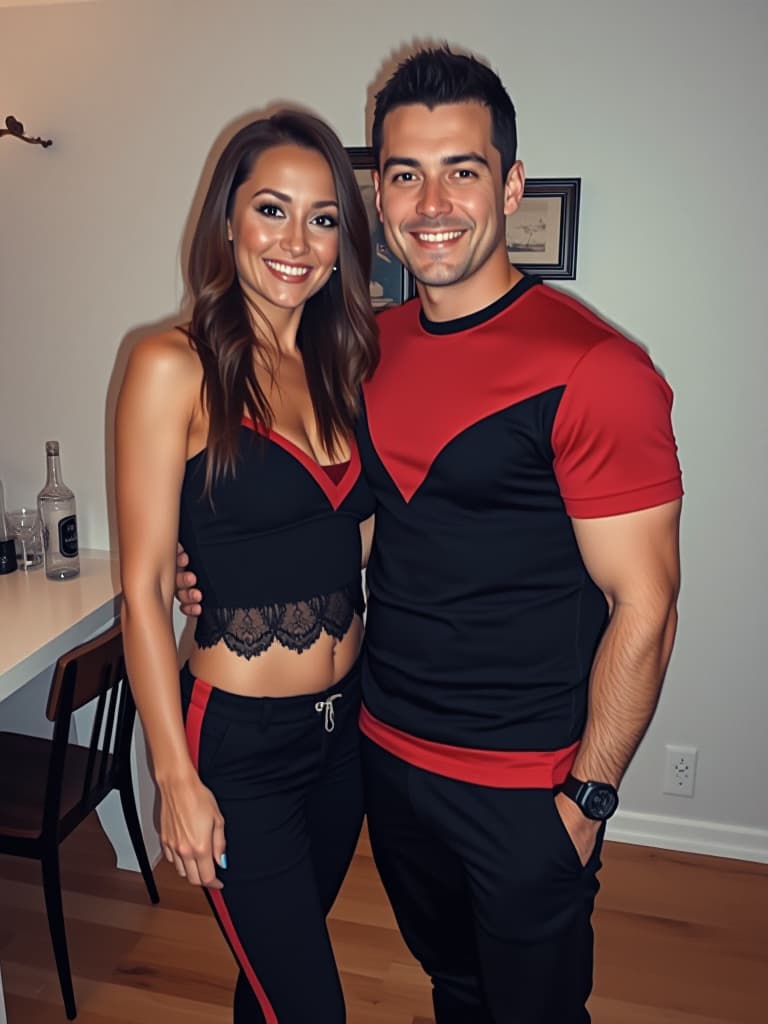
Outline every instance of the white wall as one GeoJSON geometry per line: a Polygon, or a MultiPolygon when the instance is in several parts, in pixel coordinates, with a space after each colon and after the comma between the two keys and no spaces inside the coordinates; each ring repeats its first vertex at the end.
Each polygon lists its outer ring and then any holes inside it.
{"type": "Polygon", "coordinates": [[[174,316],[182,296],[179,250],[205,165],[235,120],[277,101],[302,102],[328,117],[349,145],[363,145],[372,84],[394,52],[414,40],[446,39],[483,55],[500,72],[518,106],[522,156],[531,176],[582,176],[578,277],[571,289],[647,346],[676,389],[675,422],[685,472],[684,579],[679,639],[659,713],[623,786],[623,808],[612,835],[768,860],[767,636],[762,585],[768,565],[762,520],[766,494],[766,387],[768,367],[764,289],[757,284],[768,233],[766,209],[768,5],[762,0],[604,0],[492,1],[447,5],[444,0],[393,0],[383,5],[343,0],[281,8],[246,0],[119,0],[0,10],[0,119],[12,112],[34,134],[55,139],[48,151],[0,138],[0,469],[10,506],[32,499],[42,482],[44,439],[61,439],[65,477],[78,495],[83,543],[102,548],[112,540],[105,487],[111,404],[127,346],[151,326],[174,316]],[[691,800],[661,795],[663,747],[671,741],[699,747],[696,795],[691,800]]]}

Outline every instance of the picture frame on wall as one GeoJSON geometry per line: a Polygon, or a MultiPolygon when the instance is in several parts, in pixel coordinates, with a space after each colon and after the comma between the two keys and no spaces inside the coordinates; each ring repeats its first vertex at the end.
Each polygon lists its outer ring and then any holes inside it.
{"type": "Polygon", "coordinates": [[[370,288],[372,305],[376,311],[400,304],[415,296],[415,282],[412,276],[392,253],[387,245],[375,205],[375,195],[371,172],[375,168],[371,147],[346,147],[360,188],[367,212],[371,236],[372,255],[370,288]]]}
{"type": "Polygon", "coordinates": [[[581,178],[538,178],[526,180],[523,198],[516,212],[506,218],[506,244],[509,261],[521,270],[545,278],[572,280],[576,278],[576,266],[581,178]]]}

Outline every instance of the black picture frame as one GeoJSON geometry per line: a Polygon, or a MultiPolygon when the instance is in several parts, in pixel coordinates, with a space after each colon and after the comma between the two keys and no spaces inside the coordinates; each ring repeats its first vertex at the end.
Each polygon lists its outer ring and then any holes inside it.
{"type": "Polygon", "coordinates": [[[391,252],[386,242],[376,209],[371,171],[375,168],[371,147],[346,147],[365,203],[371,233],[372,255],[371,286],[371,301],[376,311],[405,302],[416,295],[415,281],[413,277],[391,252]]]}
{"type": "Polygon", "coordinates": [[[573,280],[576,276],[578,226],[581,186],[581,178],[538,178],[526,180],[523,198],[517,211],[506,218],[507,253],[510,262],[523,271],[548,279],[573,280]]]}

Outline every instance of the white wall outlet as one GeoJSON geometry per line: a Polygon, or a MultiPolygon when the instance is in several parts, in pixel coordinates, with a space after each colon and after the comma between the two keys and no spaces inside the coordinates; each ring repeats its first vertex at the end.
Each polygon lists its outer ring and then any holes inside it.
{"type": "Polygon", "coordinates": [[[688,746],[672,745],[668,744],[665,749],[666,753],[663,793],[692,797],[694,792],[697,756],[697,748],[688,746]]]}

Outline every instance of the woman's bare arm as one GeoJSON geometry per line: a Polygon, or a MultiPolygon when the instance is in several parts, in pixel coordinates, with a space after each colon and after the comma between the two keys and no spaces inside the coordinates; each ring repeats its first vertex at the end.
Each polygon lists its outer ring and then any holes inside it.
{"type": "Polygon", "coordinates": [[[116,422],[116,487],[123,595],[122,620],[129,677],[152,757],[155,778],[161,795],[161,839],[166,857],[193,883],[219,887],[212,860],[221,858],[224,850],[223,821],[212,795],[200,782],[187,749],[180,701],[176,647],[171,618],[178,526],[179,497],[187,455],[188,438],[200,384],[199,362],[178,331],[143,340],[132,353],[119,397],[116,422]]]}

